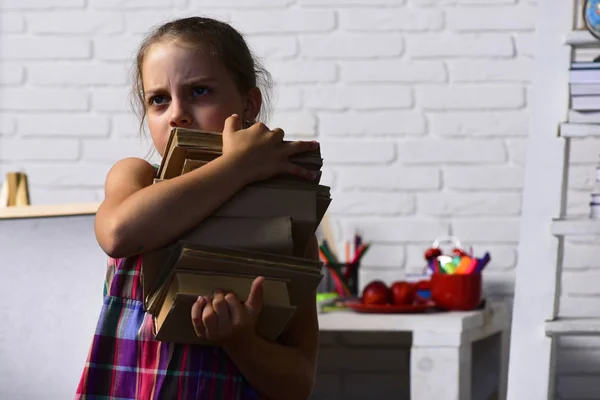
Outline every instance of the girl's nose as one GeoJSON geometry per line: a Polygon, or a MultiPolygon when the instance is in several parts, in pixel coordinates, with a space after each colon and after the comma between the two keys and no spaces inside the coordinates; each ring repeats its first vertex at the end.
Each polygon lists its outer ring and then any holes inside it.
{"type": "Polygon", "coordinates": [[[188,127],[192,125],[192,118],[191,113],[189,113],[184,105],[177,101],[172,101],[171,106],[171,113],[169,121],[169,125],[172,127],[188,127]]]}

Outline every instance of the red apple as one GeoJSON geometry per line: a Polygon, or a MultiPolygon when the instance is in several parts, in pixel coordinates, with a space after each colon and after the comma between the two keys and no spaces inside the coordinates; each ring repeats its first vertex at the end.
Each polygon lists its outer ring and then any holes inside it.
{"type": "Polygon", "coordinates": [[[391,299],[389,288],[387,286],[384,282],[379,280],[375,280],[366,285],[363,290],[362,297],[362,301],[364,304],[377,305],[383,305],[389,303],[391,299]]]}
{"type": "Polygon", "coordinates": [[[416,292],[416,288],[413,284],[403,281],[397,281],[392,284],[391,288],[391,292],[392,300],[395,305],[409,305],[413,303],[415,298],[416,292]]]}

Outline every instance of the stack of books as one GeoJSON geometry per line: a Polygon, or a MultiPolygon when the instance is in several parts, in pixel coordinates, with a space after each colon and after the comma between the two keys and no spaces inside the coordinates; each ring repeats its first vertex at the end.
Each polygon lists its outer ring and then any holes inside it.
{"type": "Polygon", "coordinates": [[[591,194],[590,211],[590,218],[596,219],[600,218],[600,163],[596,168],[596,179],[593,191],[591,194]]]}
{"type": "Polygon", "coordinates": [[[572,62],[569,74],[571,109],[569,118],[569,122],[582,123],[589,123],[600,122],[600,62],[594,61],[587,62],[572,62]]]}
{"type": "MultiPolygon", "coordinates": [[[[257,323],[257,333],[268,340],[274,341],[282,332],[298,307],[310,300],[322,278],[322,261],[306,258],[307,248],[331,201],[330,188],[320,184],[322,161],[320,149],[291,156],[289,160],[317,173],[313,182],[285,175],[251,184],[241,190],[197,226],[173,243],[143,256],[142,281],[146,310],[155,316],[156,339],[165,341],[206,345],[207,341],[196,336],[192,326],[190,310],[199,295],[212,296],[216,288],[233,292],[243,301],[248,297],[252,281],[259,275],[265,278],[263,294],[264,306],[257,323]]],[[[222,155],[222,138],[219,133],[175,128],[171,133],[157,176],[156,184],[192,171],[222,155]]]]}

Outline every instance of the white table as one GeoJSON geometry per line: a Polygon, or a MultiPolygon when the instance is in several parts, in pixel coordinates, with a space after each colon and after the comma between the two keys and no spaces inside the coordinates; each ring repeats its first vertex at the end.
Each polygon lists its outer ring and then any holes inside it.
{"type": "Polygon", "coordinates": [[[482,310],[467,312],[458,312],[427,314],[361,314],[350,311],[338,311],[319,314],[320,331],[400,332],[412,334],[410,372],[411,400],[479,400],[488,395],[490,385],[497,386],[497,399],[506,399],[506,387],[510,326],[510,316],[508,306],[504,304],[493,304],[482,310]],[[489,339],[484,345],[480,345],[485,339],[489,339]]]}

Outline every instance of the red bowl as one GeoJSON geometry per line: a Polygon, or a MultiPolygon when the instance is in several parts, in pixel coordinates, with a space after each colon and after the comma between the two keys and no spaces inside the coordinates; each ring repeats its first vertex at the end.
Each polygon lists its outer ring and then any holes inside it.
{"type": "Polygon", "coordinates": [[[431,297],[437,307],[448,310],[463,311],[473,310],[477,308],[481,302],[482,290],[482,278],[480,273],[466,274],[444,274],[434,273],[431,277],[431,297]]]}

